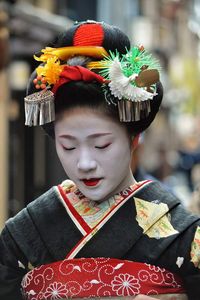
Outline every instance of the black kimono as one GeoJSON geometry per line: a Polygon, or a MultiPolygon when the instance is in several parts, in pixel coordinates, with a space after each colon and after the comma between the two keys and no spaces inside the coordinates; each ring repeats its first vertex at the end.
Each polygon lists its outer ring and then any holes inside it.
{"type": "MultiPolygon", "coordinates": [[[[192,215],[185,210],[178,199],[164,190],[157,182],[145,182],[126,203],[118,209],[76,255],[76,257],[111,257],[147,263],[165,268],[172,272],[181,275],[189,300],[200,300],[200,217],[192,215]]],[[[0,300],[22,300],[20,289],[22,277],[28,272],[31,263],[33,267],[64,259],[83,236],[84,232],[72,217],[70,212],[63,203],[58,192],[58,187],[54,187],[30,204],[13,218],[8,220],[1,234],[0,245],[0,300]]]]}

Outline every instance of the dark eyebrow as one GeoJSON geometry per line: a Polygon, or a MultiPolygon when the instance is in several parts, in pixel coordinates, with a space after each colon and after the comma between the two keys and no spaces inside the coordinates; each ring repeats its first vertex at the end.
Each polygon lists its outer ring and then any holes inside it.
{"type": "Polygon", "coordinates": [[[59,135],[60,138],[72,139],[75,140],[76,138],[75,137],[68,134],[62,134],[64,135],[59,135]]]}
{"type": "MultiPolygon", "coordinates": [[[[89,138],[97,138],[98,137],[111,135],[111,133],[94,133],[96,134],[92,134],[87,137],[89,138]]],[[[60,138],[64,138],[73,140],[77,139],[73,136],[68,134],[64,134],[59,136],[60,138]]]]}
{"type": "Polygon", "coordinates": [[[94,133],[96,134],[92,134],[87,137],[91,138],[97,138],[98,137],[111,135],[111,133],[94,133]]]}

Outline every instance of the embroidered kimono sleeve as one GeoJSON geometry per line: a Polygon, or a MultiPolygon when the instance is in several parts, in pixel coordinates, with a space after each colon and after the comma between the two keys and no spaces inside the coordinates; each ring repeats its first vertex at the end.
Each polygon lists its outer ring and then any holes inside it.
{"type": "Polygon", "coordinates": [[[158,263],[167,268],[167,267],[175,273],[179,274],[183,280],[187,295],[189,300],[199,300],[200,290],[200,254],[199,231],[200,221],[198,220],[191,222],[192,215],[188,214],[188,220],[186,215],[184,219],[176,218],[177,224],[179,223],[180,228],[184,223],[187,224],[188,222],[188,226],[184,225],[184,230],[179,234],[163,253],[161,259],[159,259],[158,263]]]}
{"type": "Polygon", "coordinates": [[[12,300],[14,299],[21,300],[22,296],[20,291],[20,287],[22,278],[26,272],[27,261],[10,234],[6,227],[2,232],[0,239],[0,299],[12,300]]]}
{"type": "Polygon", "coordinates": [[[185,286],[189,299],[194,300],[198,300],[200,296],[200,243],[200,221],[198,221],[189,228],[185,235],[184,239],[182,243],[182,247],[184,247],[184,241],[185,239],[185,243],[189,243],[189,249],[188,253],[185,254],[185,259],[186,257],[188,258],[188,262],[186,263],[185,270],[183,277],[185,286]]]}
{"type": "Polygon", "coordinates": [[[195,216],[189,213],[183,208],[180,206],[171,214],[173,225],[177,230],[180,234],[174,235],[174,239],[168,245],[163,252],[161,257],[158,259],[158,263],[168,268],[174,272],[179,274],[183,280],[187,295],[189,300],[199,300],[200,290],[200,221],[197,216],[195,216]]]}

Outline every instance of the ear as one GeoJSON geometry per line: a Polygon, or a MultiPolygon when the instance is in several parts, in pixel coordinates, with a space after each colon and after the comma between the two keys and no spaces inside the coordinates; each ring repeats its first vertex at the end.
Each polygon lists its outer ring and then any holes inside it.
{"type": "Polygon", "coordinates": [[[140,135],[141,134],[139,134],[135,136],[132,141],[131,148],[132,146],[132,151],[134,151],[137,147],[139,143],[140,135]]]}

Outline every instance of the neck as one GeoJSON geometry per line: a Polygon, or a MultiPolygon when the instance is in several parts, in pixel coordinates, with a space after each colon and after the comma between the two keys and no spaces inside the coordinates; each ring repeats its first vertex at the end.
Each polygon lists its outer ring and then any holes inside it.
{"type": "Polygon", "coordinates": [[[131,169],[129,169],[129,172],[126,177],[121,183],[119,186],[119,190],[118,188],[116,193],[118,193],[125,189],[126,188],[137,183],[137,182],[134,177],[132,173],[131,169]]]}
{"type": "Polygon", "coordinates": [[[101,202],[108,200],[113,196],[121,192],[125,189],[132,185],[136,184],[137,182],[133,176],[131,169],[129,169],[129,173],[127,175],[118,186],[115,191],[113,195],[112,191],[108,196],[107,194],[106,198],[99,201],[94,201],[98,203],[103,203],[101,202]]]}

